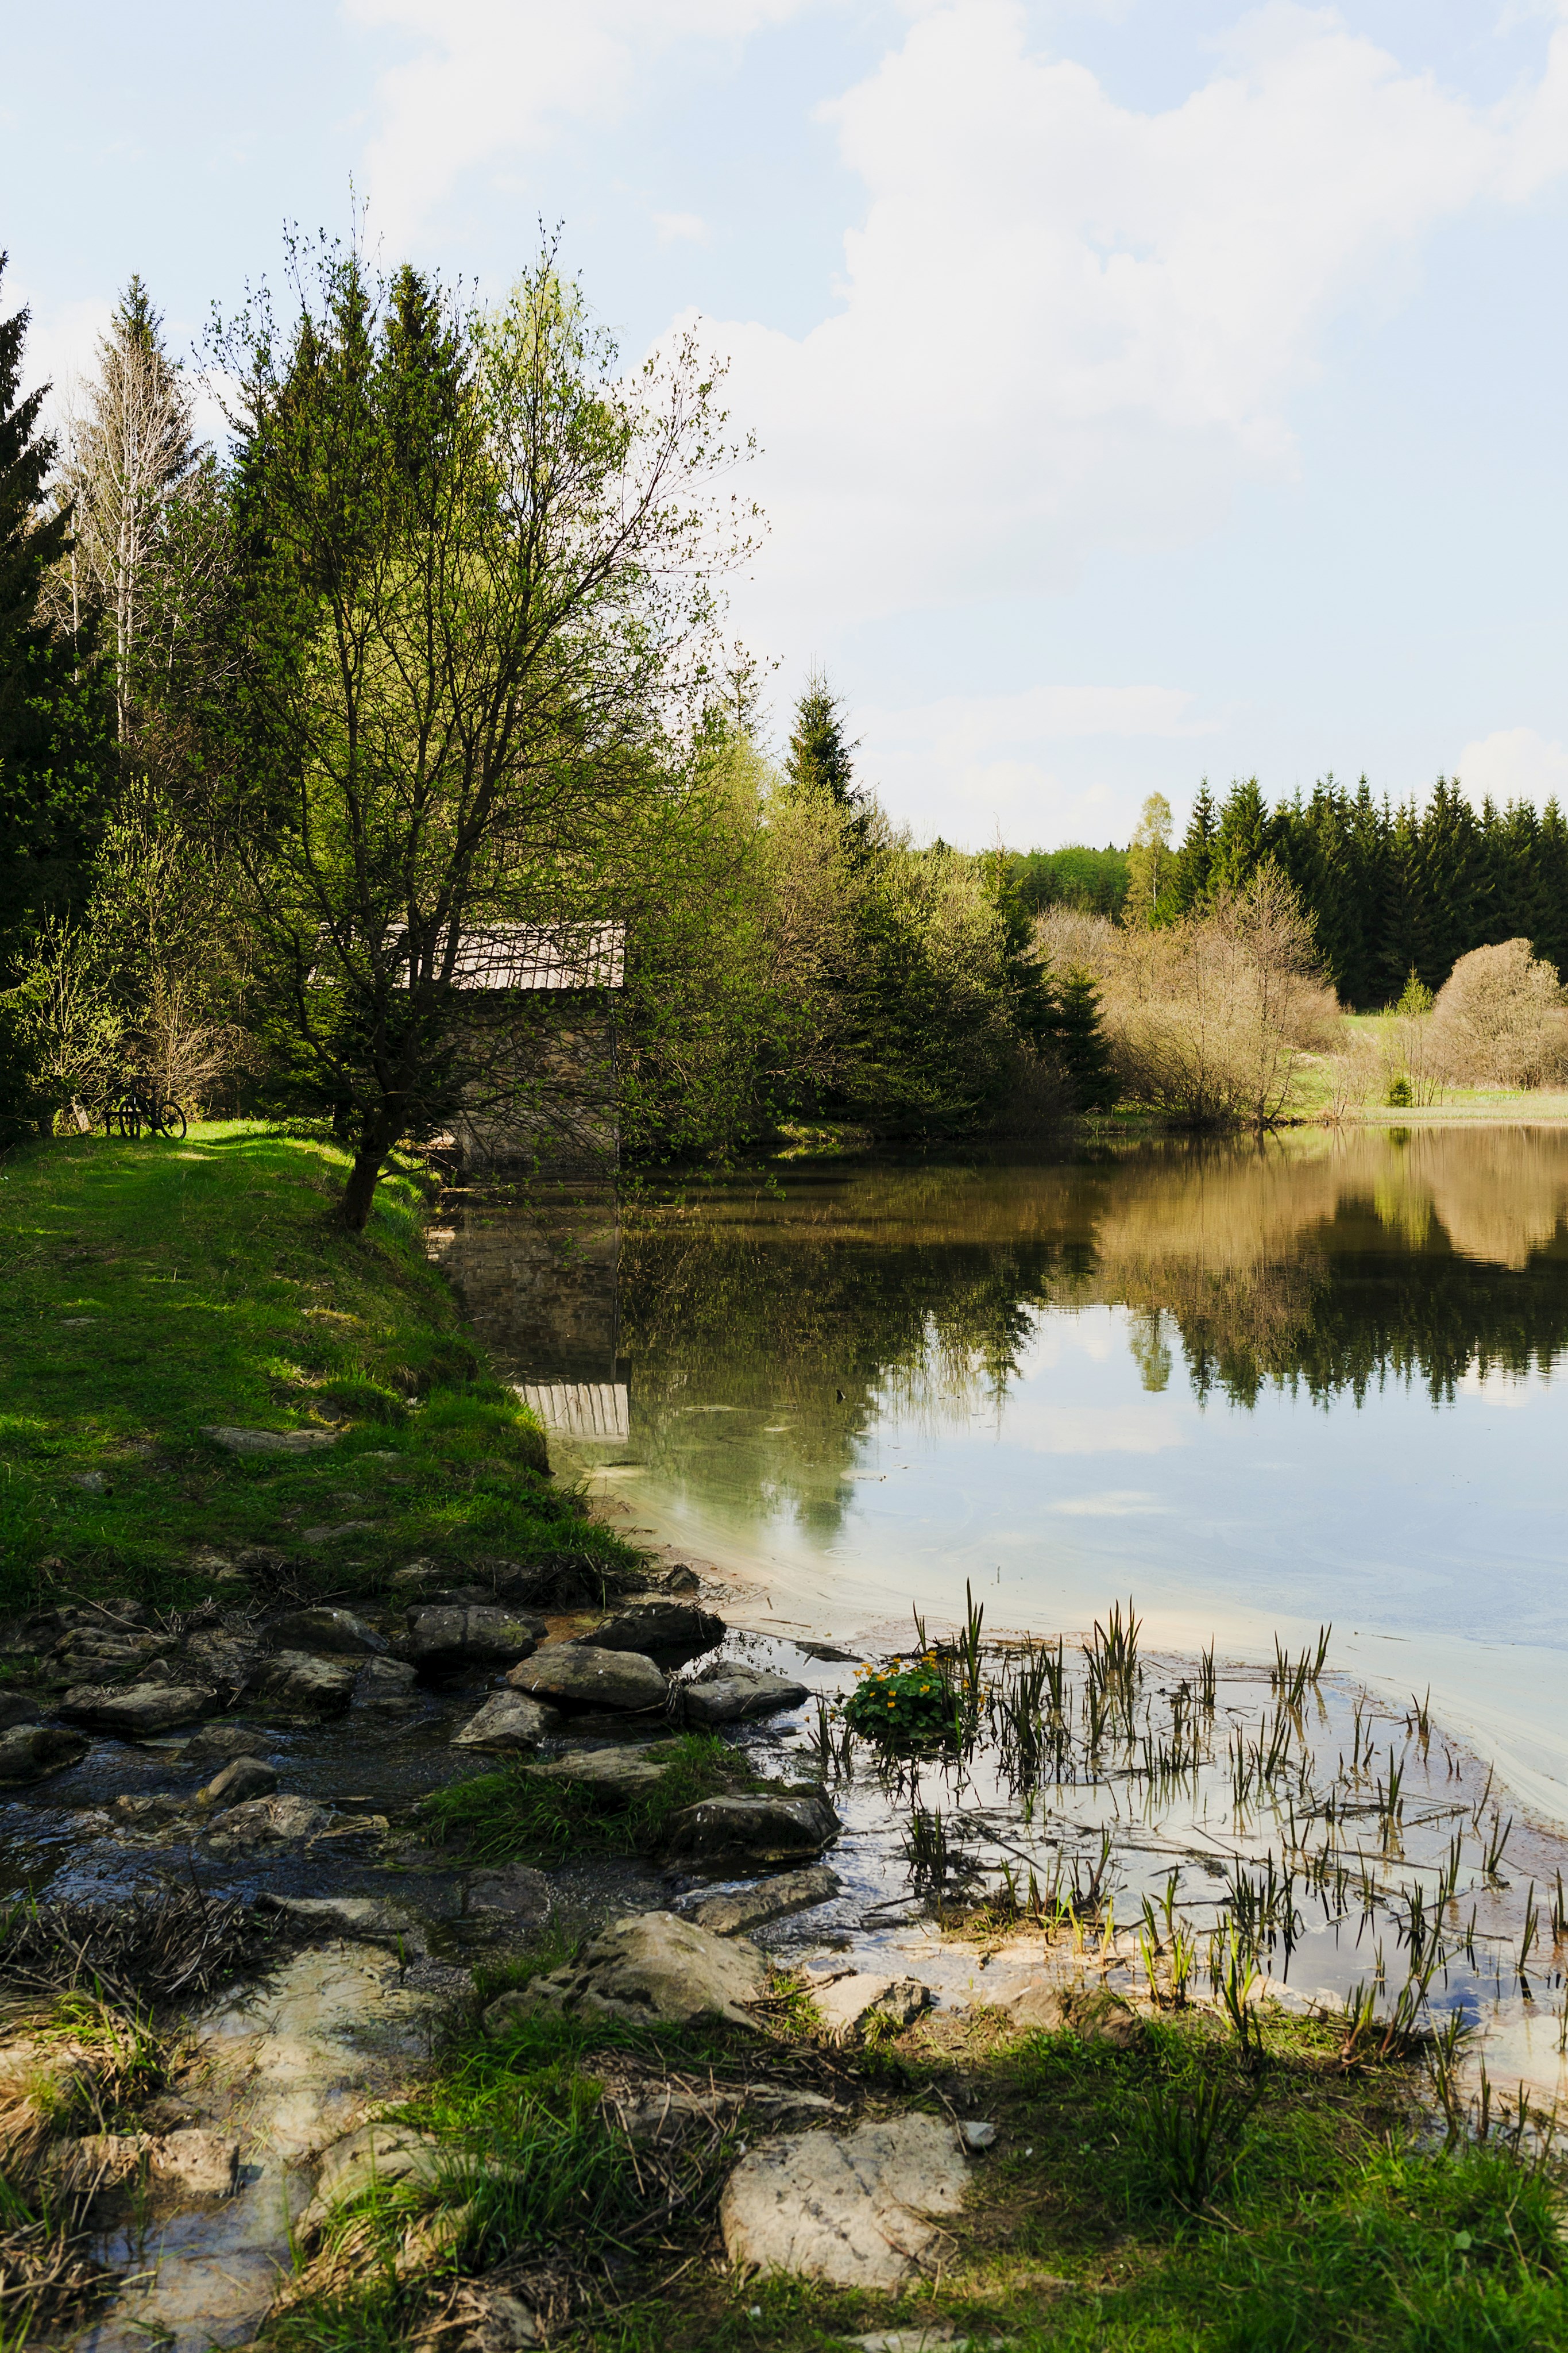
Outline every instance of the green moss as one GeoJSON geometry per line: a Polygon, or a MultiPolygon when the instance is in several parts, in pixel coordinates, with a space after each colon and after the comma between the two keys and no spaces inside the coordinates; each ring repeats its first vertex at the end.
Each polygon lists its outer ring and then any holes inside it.
{"type": "Polygon", "coordinates": [[[651,1746],[647,1754],[667,1765],[662,1783],[650,1791],[620,1800],[602,1785],[541,1778],[525,1762],[447,1785],[423,1800],[421,1811],[439,1841],[461,1848],[475,1860],[489,1862],[517,1859],[556,1860],[568,1853],[627,1854],[658,1852],[672,1816],[705,1798],[763,1787],[738,1750],[712,1734],[690,1734],[651,1746]]]}

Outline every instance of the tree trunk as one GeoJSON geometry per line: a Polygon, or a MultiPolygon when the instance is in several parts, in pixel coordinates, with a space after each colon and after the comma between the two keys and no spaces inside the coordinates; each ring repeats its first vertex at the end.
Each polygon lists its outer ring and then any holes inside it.
{"type": "Polygon", "coordinates": [[[393,1139],[384,1122],[367,1120],[361,1131],[361,1140],[341,1198],[339,1213],[342,1223],[353,1232],[362,1232],[367,1224],[379,1176],[393,1139]]]}

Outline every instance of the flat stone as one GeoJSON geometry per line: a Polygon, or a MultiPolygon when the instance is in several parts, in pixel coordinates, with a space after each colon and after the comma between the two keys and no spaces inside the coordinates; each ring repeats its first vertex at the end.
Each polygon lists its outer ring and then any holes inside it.
{"type": "Polygon", "coordinates": [[[436,2184],[453,2169],[451,2156],[434,2137],[408,2125],[374,2121],[330,2146],[322,2157],[314,2194],[297,2225],[300,2237],[308,2241],[315,2236],[334,2210],[376,2186],[389,2187],[406,2182],[436,2184]]]}
{"type": "Polygon", "coordinates": [[[226,1451],[237,1455],[306,1454],[335,1445],[335,1435],[312,1430],[280,1431],[258,1430],[228,1426],[203,1426],[202,1433],[226,1451]]]}
{"type": "Polygon", "coordinates": [[[688,1601],[671,1599],[629,1604],[580,1640],[583,1644],[611,1650],[631,1651],[652,1657],[661,1654],[694,1657],[721,1642],[729,1629],[718,1616],[688,1601]]]}
{"type": "Polygon", "coordinates": [[[36,1781],[77,1764],[86,1755],[90,1743],[82,1733],[33,1723],[9,1725],[0,1736],[0,1785],[16,1785],[36,1781]]]}
{"type": "Polygon", "coordinates": [[[682,1596],[695,1595],[700,1591],[700,1580],[689,1566],[678,1563],[669,1569],[659,1582],[662,1590],[672,1595],[682,1596]]]}
{"type": "Polygon", "coordinates": [[[153,1737],[196,1720],[217,1704],[212,1690],[159,1682],[124,1686],[79,1686],[68,1692],[58,1711],[70,1723],[130,1739],[153,1737]]]}
{"type": "Polygon", "coordinates": [[[278,1789],[279,1776],[273,1766],[256,1756],[243,1755],[231,1758],[207,1785],[198,1791],[193,1803],[201,1813],[216,1813],[249,1800],[270,1796],[278,1789]]]}
{"type": "Polygon", "coordinates": [[[532,1751],[561,1720],[558,1711],[543,1706],[518,1691],[507,1690],[493,1694],[475,1714],[453,1734],[451,1745],[466,1748],[508,1752],[532,1751]]]}
{"type": "MultiPolygon", "coordinates": [[[[211,1685],[226,1702],[242,1691],[254,1666],[258,1646],[255,1640],[217,1630],[206,1630],[192,1635],[186,1642],[184,1672],[171,1673],[164,1679],[211,1685]]],[[[150,1669],[142,1679],[151,1679],[150,1669]]]]}
{"type": "Polygon", "coordinates": [[[279,1844],[313,1841],[328,1829],[332,1818],[326,1808],[302,1796],[290,1794],[250,1799],[227,1810],[219,1820],[216,1831],[226,1841],[242,1844],[279,1844]]]}
{"type": "Polygon", "coordinates": [[[644,1748],[610,1747],[574,1752],[544,1763],[531,1764],[522,1768],[528,1778],[580,1785],[604,1796],[607,1801],[623,1803],[658,1788],[669,1768],[668,1763],[650,1757],[644,1748]]]}
{"type": "Polygon", "coordinates": [[[1002,2003],[1012,2023],[1016,2027],[1056,2033],[1071,2032],[1086,2043],[1102,2040],[1118,2048],[1126,2048],[1142,2038],[1143,2023],[1129,2004],[1110,1989],[1079,1978],[1061,1982],[1044,1979],[1031,1979],[1002,2003]]]}
{"type": "Polygon", "coordinates": [[[52,1709],[52,1701],[47,1701],[31,1693],[14,1689],[0,1692],[0,1730],[19,1725],[37,1725],[52,1709]]]}
{"type": "Polygon", "coordinates": [[[956,2214],[961,2209],[969,2175],[952,2125],[918,2113],[886,2122],[864,2124],[845,2137],[820,2130],[763,2141],[742,2158],[725,2186],[719,2211],[728,2260],[744,2271],[793,2274],[837,2286],[889,2293],[919,2274],[937,2248],[940,2218],[956,2214]]]}
{"type": "Polygon", "coordinates": [[[858,2042],[873,2022],[887,2021],[901,2029],[931,2004],[931,1990],[917,1979],[852,1971],[813,1991],[813,2000],[830,2039],[838,2042],[858,2042]]]}
{"type": "Polygon", "coordinates": [[[821,1791],[815,1790],[792,1794],[716,1798],[703,1800],[674,1815],[667,1827],[666,1844],[668,1854],[711,1862],[742,1860],[762,1865],[802,1861],[819,1853],[842,1829],[838,1816],[821,1791]]]}
{"type": "Polygon", "coordinates": [[[194,2196],[226,2198],[233,2194],[237,2185],[240,2143],[231,2136],[202,2127],[187,2127],[151,2139],[146,2149],[153,2180],[171,2184],[194,2196]]]}
{"type": "Polygon", "coordinates": [[[983,2120],[964,2120],[960,2122],[957,2128],[964,2147],[973,2155],[988,2150],[995,2145],[998,2137],[998,2128],[994,2123],[983,2120]]]}
{"type": "Polygon", "coordinates": [[[518,1925],[540,1926],[549,1917],[552,1903],[549,1881],[542,1873],[525,1864],[512,1863],[487,1871],[476,1871],[466,1883],[466,1911],[507,1915],[518,1925]]]}
{"type": "Polygon", "coordinates": [[[552,1644],[511,1671],[506,1679],[509,1685],[540,1699],[571,1708],[592,1708],[623,1712],[641,1712],[664,1706],[668,1687],[666,1677],[650,1658],[636,1653],[571,1644],[552,1644]]]}
{"type": "Polygon", "coordinates": [[[263,1727],[245,1723],[218,1721],[204,1725],[186,1744],[182,1761],[193,1764],[221,1763],[236,1757],[268,1757],[276,1746],[273,1736],[263,1727]]]}
{"type": "Polygon", "coordinates": [[[374,1944],[400,1945],[418,1956],[426,1949],[423,1933],[410,1915],[390,1902],[367,1896],[341,1895],[309,1897],[264,1893],[257,1898],[257,1909],[287,1918],[311,1932],[374,1944]]]}
{"type": "Polygon", "coordinates": [[[321,1606],[292,1610],[268,1621],[264,1630],[268,1646],[274,1651],[295,1651],[318,1654],[362,1656],[385,1653],[389,1647],[387,1640],[356,1614],[345,1609],[321,1606]]]}
{"type": "Polygon", "coordinates": [[[830,1901],[842,1883],[828,1867],[819,1865],[797,1872],[780,1873],[738,1893],[710,1896],[695,1906],[689,1915],[700,1926],[720,1935],[735,1935],[830,1901]]]}
{"type": "Polygon", "coordinates": [[[261,1702],[291,1714],[320,1715],[341,1713],[352,1701],[356,1668],[352,1659],[321,1659],[306,1652],[284,1651],[257,1662],[247,1688],[261,1702]]]}
{"type": "Polygon", "coordinates": [[[682,1713],[687,1722],[706,1728],[762,1716],[801,1704],[810,1696],[806,1686],[768,1672],[742,1666],[728,1669],[721,1675],[703,1675],[681,1686],[682,1713]]]}
{"type": "Polygon", "coordinates": [[[423,1672],[451,1672],[471,1668],[508,1666],[531,1658],[546,1630],[544,1619],[488,1604],[479,1606],[418,1608],[411,1611],[407,1654],[423,1672]]]}
{"type": "Polygon", "coordinates": [[[574,1963],[500,1997],[484,2013],[484,2031],[493,2036],[506,2033],[513,2019],[544,2008],[585,2017],[683,2023],[712,2015],[743,2026],[757,2025],[745,2005],[765,1992],[769,1974],[763,1954],[746,1940],[717,1937],[668,1912],[651,1912],[621,1921],[591,1941],[574,1963]]]}
{"type": "Polygon", "coordinates": [[[375,1532],[379,1524],[370,1520],[355,1519],[338,1524],[320,1525],[301,1531],[301,1541],[313,1546],[319,1546],[347,1536],[375,1532]]]}

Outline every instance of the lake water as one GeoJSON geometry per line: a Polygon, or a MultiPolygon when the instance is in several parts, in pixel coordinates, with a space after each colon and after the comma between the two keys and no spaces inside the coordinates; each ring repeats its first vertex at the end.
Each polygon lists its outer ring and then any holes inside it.
{"type": "Polygon", "coordinates": [[[1274,1632],[1297,1644],[1332,1620],[1332,1660],[1394,1700],[1431,1688],[1433,1714],[1499,1765],[1511,1789],[1544,1820],[1568,1821],[1568,1134],[1547,1127],[1302,1133],[1264,1142],[1131,1144],[1047,1162],[933,1166],[801,1163],[736,1179],[624,1188],[620,1199],[458,1198],[437,1245],[493,1356],[552,1419],[556,1454],[583,1466],[633,1525],[749,1586],[758,1629],[895,1640],[917,1607],[937,1622],[962,1616],[967,1580],[994,1627],[1072,1634],[1131,1595],[1152,1644],[1187,1653],[1214,1636],[1235,1656],[1268,1657],[1274,1632]]]}

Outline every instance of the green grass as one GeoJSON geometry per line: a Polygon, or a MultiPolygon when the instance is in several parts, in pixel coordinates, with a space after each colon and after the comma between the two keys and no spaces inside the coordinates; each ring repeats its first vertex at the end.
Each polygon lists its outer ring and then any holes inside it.
{"type": "Polygon", "coordinates": [[[459,1573],[477,1555],[526,1561],[565,1547],[624,1565],[634,1556],[616,1536],[585,1522],[546,1476],[543,1435],[520,1401],[491,1377],[462,1328],[458,1302],[421,1249],[422,1183],[413,1170],[389,1172],[364,1234],[344,1232],[332,1214],[345,1161],[331,1145],[237,1123],[197,1126],[184,1143],[76,1138],[22,1147],[0,1159],[0,1609],[27,1605],[37,1597],[129,1592],[166,1606],[193,1600],[212,1580],[189,1564],[193,1550],[271,1544],[316,1565],[323,1588],[372,1591],[389,1570],[420,1555],[459,1573]],[[311,1458],[233,1458],[201,1435],[204,1424],[285,1429],[314,1425],[339,1430],[337,1445],[311,1458]],[[373,1528],[301,1550],[304,1530],[368,1520],[373,1528]],[[75,1483],[89,1473],[105,1481],[102,1493],[75,1483]]]}
{"type": "Polygon", "coordinates": [[[617,1807],[604,1788],[559,1778],[541,1779],[523,1763],[458,1781],[431,1793],[422,1803],[421,1816],[439,1842],[460,1848],[470,1860],[489,1863],[513,1860],[557,1861],[570,1852],[622,1855],[658,1852],[671,1816],[706,1798],[766,1787],[751,1772],[741,1752],[716,1736],[699,1732],[658,1744],[650,1753],[668,1765],[662,1782],[650,1791],[617,1807]]]}

